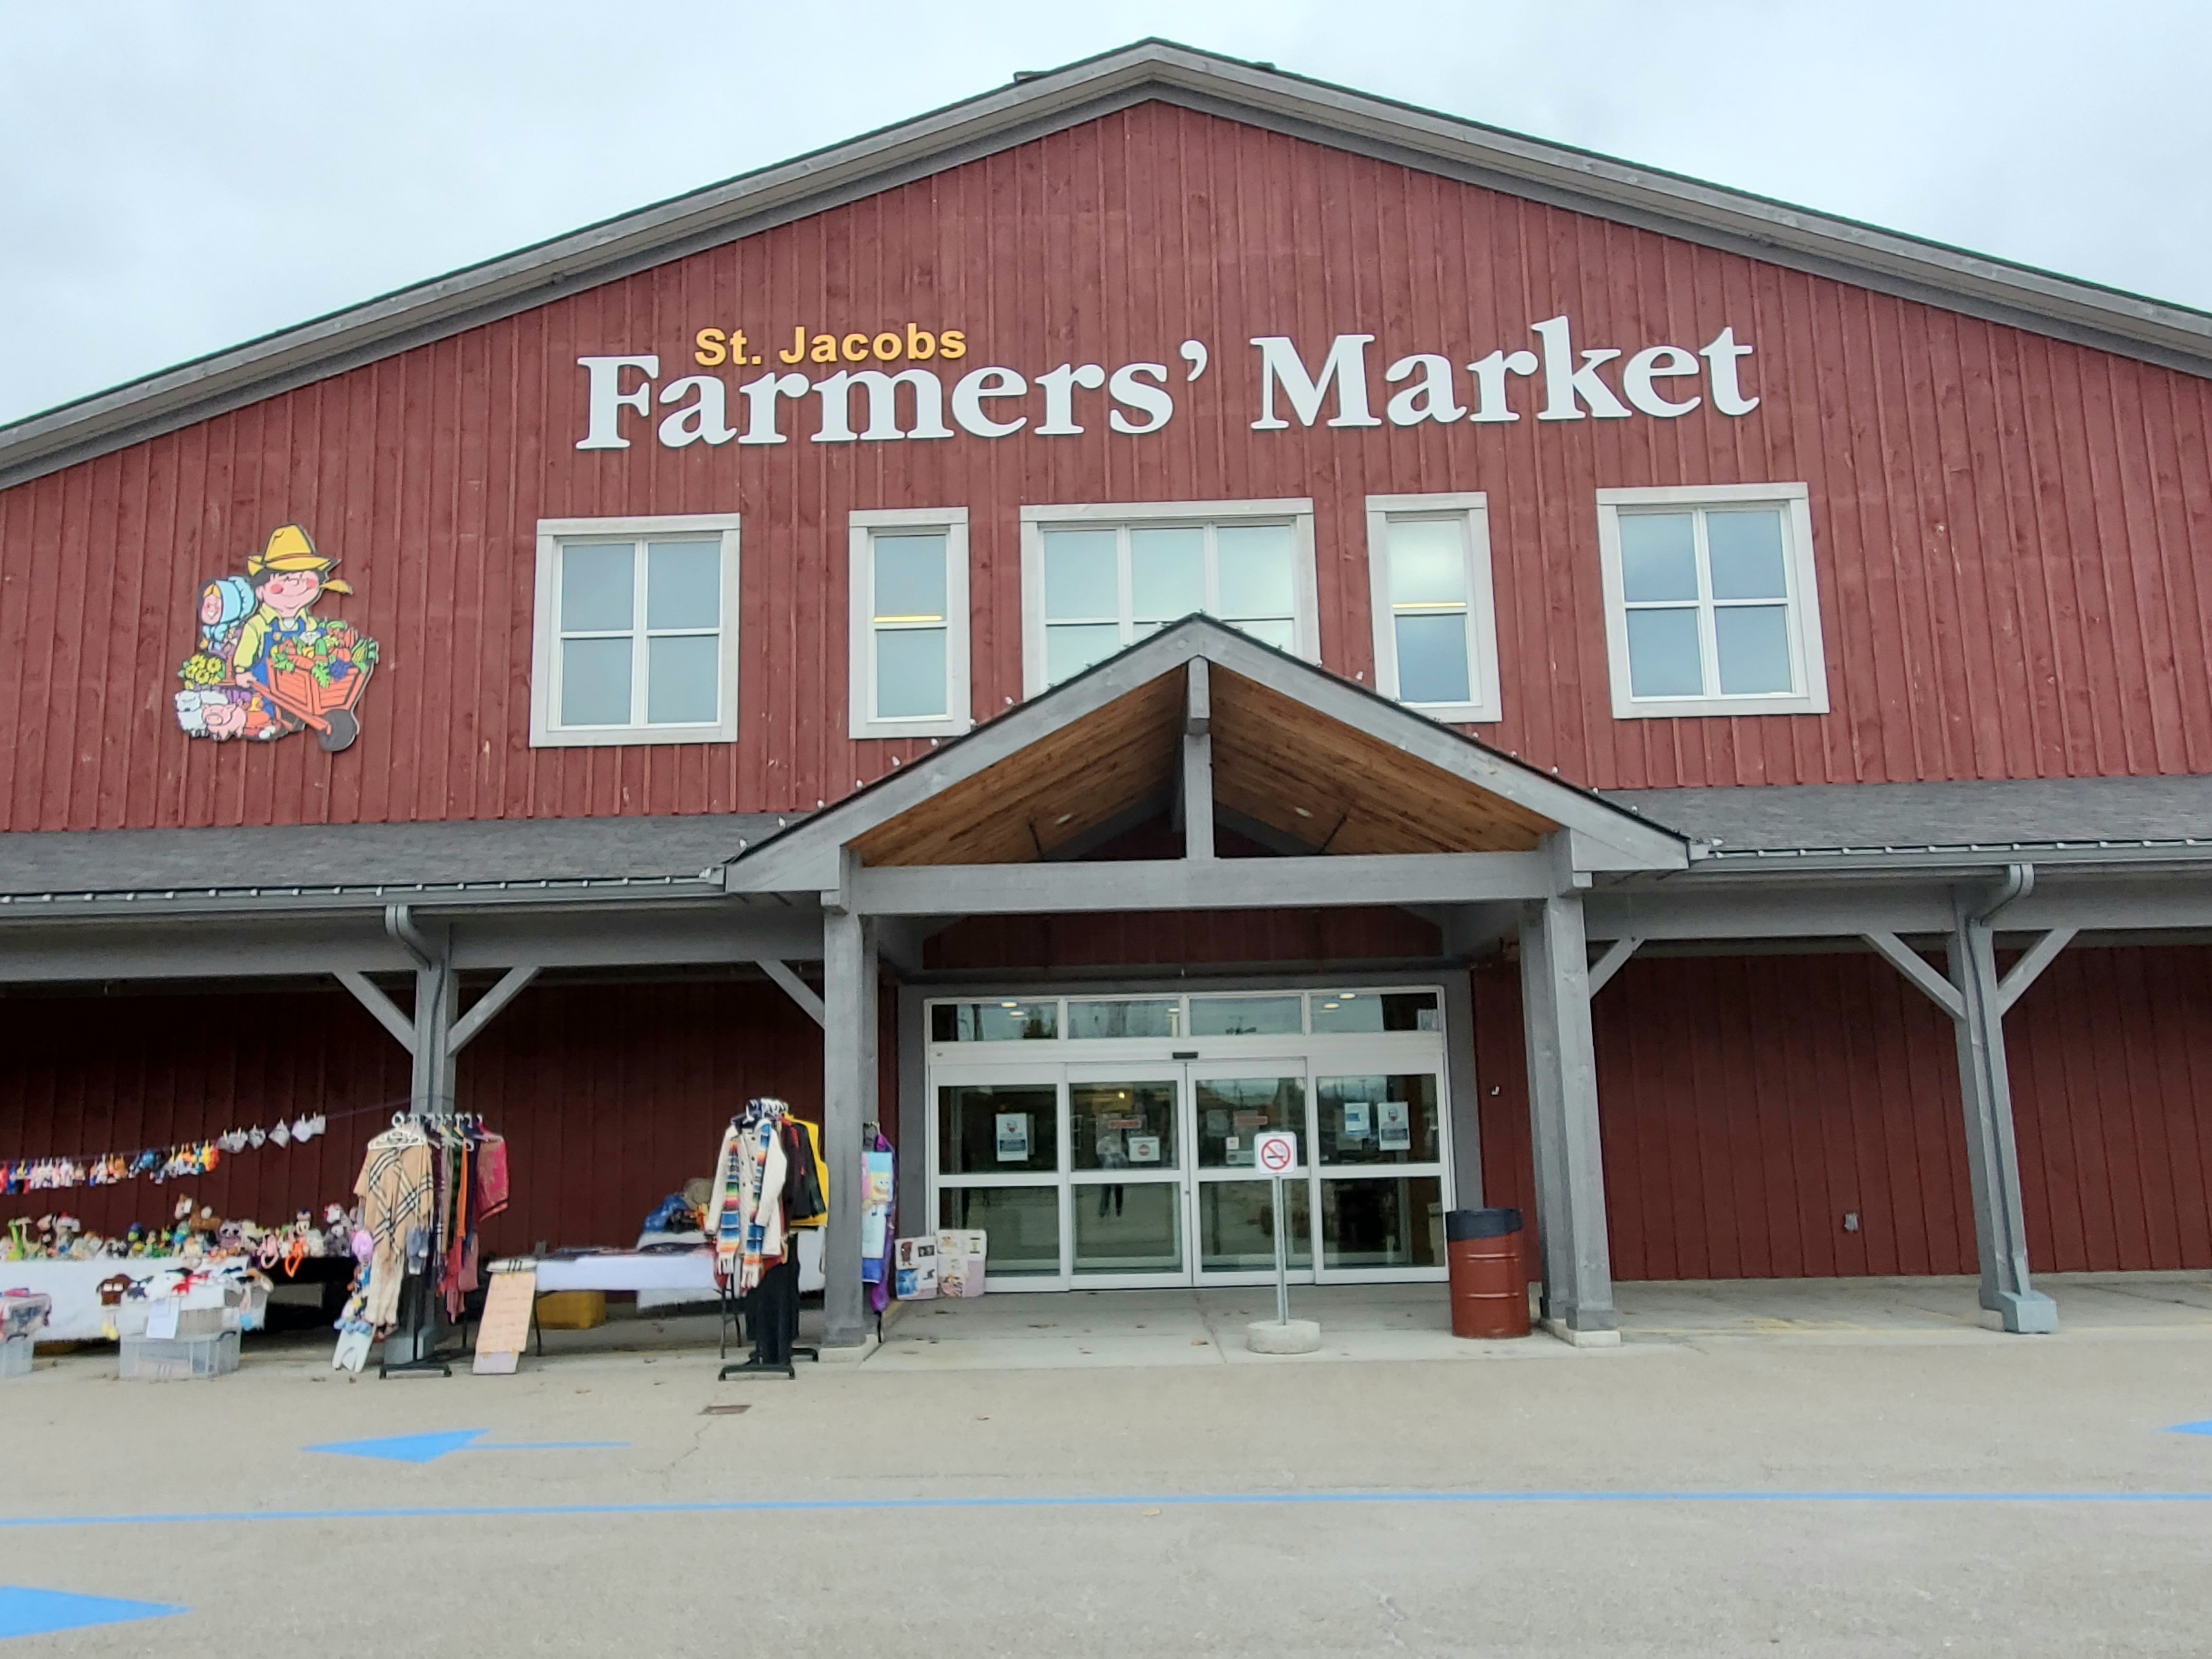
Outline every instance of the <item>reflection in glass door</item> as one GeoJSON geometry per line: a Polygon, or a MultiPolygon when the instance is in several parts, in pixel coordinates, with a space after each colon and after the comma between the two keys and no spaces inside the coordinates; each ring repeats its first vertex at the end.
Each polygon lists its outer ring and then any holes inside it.
{"type": "MultiPolygon", "coordinates": [[[[1243,1061],[1234,1067],[1189,1066],[1188,1088],[1196,1156],[1192,1188],[1193,1228],[1200,1275],[1273,1272],[1275,1263],[1273,1182],[1256,1172],[1254,1156],[1255,1137],[1269,1130],[1287,1130],[1298,1135],[1302,1161],[1309,1156],[1304,1063],[1293,1061],[1243,1061]]],[[[1293,1270],[1310,1271],[1312,1259],[1309,1179],[1304,1162],[1285,1185],[1288,1224],[1288,1260],[1293,1270]]]]}
{"type": "Polygon", "coordinates": [[[1091,1073],[1090,1068],[1068,1067],[1072,1267],[1075,1279],[1156,1273],[1179,1283],[1186,1278],[1183,1172],[1187,1158],[1179,1102],[1182,1067],[1168,1065],[1155,1077],[1091,1073]]]}

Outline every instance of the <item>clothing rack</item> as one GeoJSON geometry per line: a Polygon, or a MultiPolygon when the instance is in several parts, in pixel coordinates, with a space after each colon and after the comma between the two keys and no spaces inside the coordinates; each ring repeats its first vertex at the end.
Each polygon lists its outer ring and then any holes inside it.
{"type": "MultiPolygon", "coordinates": [[[[440,1349],[440,1273],[447,1244],[441,1207],[434,1203],[421,1273],[407,1273],[401,1286],[401,1323],[384,1339],[378,1370],[380,1379],[404,1376],[453,1376],[451,1360],[466,1357],[465,1313],[462,1322],[463,1341],[457,1348],[440,1349]],[[410,1357],[395,1362],[389,1358],[395,1338],[403,1331],[400,1346],[410,1357]]],[[[483,1128],[482,1115],[473,1112],[393,1113],[392,1127],[413,1127],[423,1133],[440,1155],[450,1148],[444,1144],[446,1136],[483,1128]]]]}
{"type": "Polygon", "coordinates": [[[819,1360],[819,1349],[796,1344],[799,1301],[798,1255],[792,1216],[785,1210],[785,1197],[803,1188],[811,1195],[805,1215],[827,1204],[816,1175],[819,1152],[803,1124],[798,1131],[805,1161],[802,1170],[793,1170],[787,1153],[786,1127],[799,1123],[782,1101],[765,1097],[749,1101],[742,1113],[732,1120],[717,1158],[715,1194],[710,1201],[709,1238],[717,1251],[717,1277],[726,1310],[741,1306],[744,1332],[752,1339],[749,1358],[720,1366],[717,1380],[773,1373],[796,1379],[795,1359],[819,1360]],[[775,1133],[760,1139],[763,1124],[775,1123],[775,1133]],[[746,1274],[757,1271],[755,1283],[744,1284],[746,1274]],[[777,1171],[776,1185],[767,1181],[770,1170],[777,1171]]]}

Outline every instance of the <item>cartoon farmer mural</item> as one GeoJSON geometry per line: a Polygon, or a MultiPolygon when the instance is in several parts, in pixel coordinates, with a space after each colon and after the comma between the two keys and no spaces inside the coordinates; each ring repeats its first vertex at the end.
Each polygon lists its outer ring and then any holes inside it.
{"type": "Polygon", "coordinates": [[[317,550],[303,526],[289,523],[273,532],[263,550],[247,557],[245,574],[209,581],[201,590],[199,647],[179,671],[188,689],[175,697],[179,727],[193,736],[269,739],[312,726],[325,750],[341,750],[354,742],[360,728],[354,711],[378,656],[376,642],[346,623],[318,617],[312,609],[324,592],[350,594],[350,586],[330,574],[338,561],[317,550]]]}

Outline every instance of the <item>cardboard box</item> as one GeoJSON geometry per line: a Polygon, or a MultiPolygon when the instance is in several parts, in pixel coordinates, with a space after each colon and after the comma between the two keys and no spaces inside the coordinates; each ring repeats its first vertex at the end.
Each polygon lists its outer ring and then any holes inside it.
{"type": "Polygon", "coordinates": [[[596,1328],[605,1323],[605,1292],[597,1290],[575,1290],[543,1293],[537,1297],[536,1310],[537,1322],[542,1329],[577,1330],[596,1328]]]}
{"type": "Polygon", "coordinates": [[[894,1293],[900,1301],[924,1301],[937,1298],[939,1292],[938,1245],[933,1235],[895,1239],[894,1244],[894,1293]]]}
{"type": "Polygon", "coordinates": [[[985,1294],[988,1236],[984,1230],[947,1230],[937,1234],[939,1293],[945,1297],[975,1297],[985,1294]]]}

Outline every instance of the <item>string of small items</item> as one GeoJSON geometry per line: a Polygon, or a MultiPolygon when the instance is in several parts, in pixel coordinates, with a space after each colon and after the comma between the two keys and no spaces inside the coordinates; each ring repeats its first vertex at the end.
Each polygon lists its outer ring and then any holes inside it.
{"type": "Polygon", "coordinates": [[[218,1136],[124,1152],[57,1154],[0,1161],[0,1195],[108,1186],[142,1178],[158,1183],[207,1174],[216,1168],[222,1157],[273,1145],[281,1149],[325,1135],[331,1122],[387,1111],[405,1101],[387,1101],[335,1114],[318,1113],[289,1121],[279,1119],[272,1127],[234,1128],[218,1136]]]}

